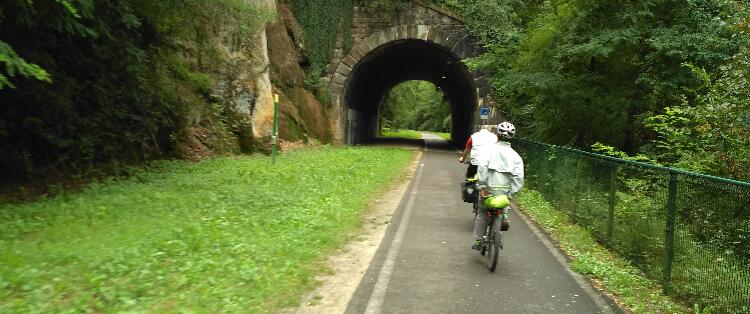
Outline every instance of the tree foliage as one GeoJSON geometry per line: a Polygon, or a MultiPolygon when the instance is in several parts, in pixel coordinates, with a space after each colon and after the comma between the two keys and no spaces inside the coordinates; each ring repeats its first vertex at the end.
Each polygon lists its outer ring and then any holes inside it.
{"type": "Polygon", "coordinates": [[[620,1],[588,0],[552,1],[480,0],[469,4],[451,0],[443,1],[469,19],[470,28],[486,47],[487,53],[467,62],[474,67],[490,73],[494,94],[506,116],[538,140],[583,148],[602,142],[629,153],[643,153],[664,163],[721,174],[741,176],[741,156],[748,156],[742,145],[747,146],[746,95],[740,92],[747,79],[745,62],[749,47],[748,24],[750,16],[746,2],[731,0],[642,0],[620,1]]]}
{"type": "Polygon", "coordinates": [[[393,129],[402,129],[426,131],[449,132],[451,125],[451,109],[449,104],[444,97],[443,92],[430,82],[422,81],[408,81],[398,85],[389,91],[382,102],[380,112],[380,121],[381,127],[385,127],[393,129]]]}
{"type": "Polygon", "coordinates": [[[695,69],[704,80],[703,90],[697,90],[694,105],[685,100],[680,105],[666,108],[664,112],[650,117],[646,119],[646,126],[657,134],[656,139],[644,148],[649,154],[662,161],[671,163],[678,167],[698,172],[709,173],[750,181],[750,55],[746,52],[735,55],[731,61],[719,68],[717,79],[712,80],[704,69],[695,69]]]}
{"type": "Polygon", "coordinates": [[[0,3],[0,67],[0,86],[16,86],[0,90],[4,113],[0,118],[0,176],[4,178],[31,178],[52,171],[66,171],[85,168],[102,163],[139,160],[174,155],[176,142],[192,118],[189,108],[204,107],[210,111],[216,99],[208,93],[213,82],[209,72],[210,65],[220,63],[222,56],[216,45],[220,31],[226,31],[228,38],[242,38],[257,30],[272,15],[243,0],[214,1],[204,0],[122,0],[118,1],[68,0],[9,0],[0,3]]]}
{"type": "Polygon", "coordinates": [[[15,88],[10,79],[18,75],[25,77],[31,77],[41,81],[51,82],[51,78],[47,72],[36,64],[26,62],[23,58],[19,57],[13,49],[6,43],[0,41],[0,63],[4,63],[5,65],[4,73],[0,73],[0,90],[8,87],[15,88]]]}

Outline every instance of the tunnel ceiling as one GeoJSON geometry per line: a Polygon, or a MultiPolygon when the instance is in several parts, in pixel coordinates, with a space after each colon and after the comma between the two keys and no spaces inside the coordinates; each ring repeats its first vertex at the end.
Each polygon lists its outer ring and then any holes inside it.
{"type": "Polygon", "coordinates": [[[354,138],[353,143],[366,141],[374,137],[377,131],[377,119],[380,103],[390,89],[402,82],[410,80],[422,80],[431,82],[443,90],[452,107],[452,122],[453,138],[465,138],[469,131],[476,106],[476,89],[473,76],[450,50],[431,42],[415,39],[410,39],[391,42],[374,50],[360,60],[351,73],[346,84],[345,97],[345,105],[349,108],[354,109],[357,114],[355,121],[349,131],[354,138]]]}

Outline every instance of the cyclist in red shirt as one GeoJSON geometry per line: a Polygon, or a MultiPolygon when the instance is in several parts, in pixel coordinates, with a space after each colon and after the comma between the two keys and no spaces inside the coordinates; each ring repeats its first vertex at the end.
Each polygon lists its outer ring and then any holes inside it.
{"type": "Polygon", "coordinates": [[[495,144],[498,140],[498,138],[494,131],[492,126],[485,125],[477,132],[476,132],[469,137],[466,143],[464,151],[460,155],[459,162],[466,162],[466,156],[470,154],[469,165],[466,174],[466,178],[470,178],[475,176],[477,171],[478,158],[480,157],[481,151],[480,147],[484,145],[495,144]]]}

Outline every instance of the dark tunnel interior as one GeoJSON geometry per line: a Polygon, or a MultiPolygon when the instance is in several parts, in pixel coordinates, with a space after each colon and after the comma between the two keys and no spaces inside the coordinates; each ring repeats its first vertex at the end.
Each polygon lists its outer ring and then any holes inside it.
{"type": "Polygon", "coordinates": [[[346,141],[350,144],[358,144],[370,142],[377,136],[379,106],[388,91],[399,83],[410,80],[421,80],[431,82],[442,90],[451,105],[452,117],[451,135],[455,143],[463,143],[470,133],[477,102],[476,86],[472,75],[465,66],[450,50],[431,42],[420,40],[402,40],[392,42],[377,48],[361,59],[351,72],[345,88],[344,104],[347,109],[346,141]]]}

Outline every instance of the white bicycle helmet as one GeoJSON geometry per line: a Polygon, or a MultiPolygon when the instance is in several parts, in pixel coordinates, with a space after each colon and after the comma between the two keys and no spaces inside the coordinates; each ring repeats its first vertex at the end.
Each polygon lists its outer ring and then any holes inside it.
{"type": "Polygon", "coordinates": [[[512,138],[515,134],[516,130],[514,126],[514,125],[509,122],[506,121],[499,124],[497,128],[497,132],[500,136],[502,138],[508,139],[512,138]]]}

